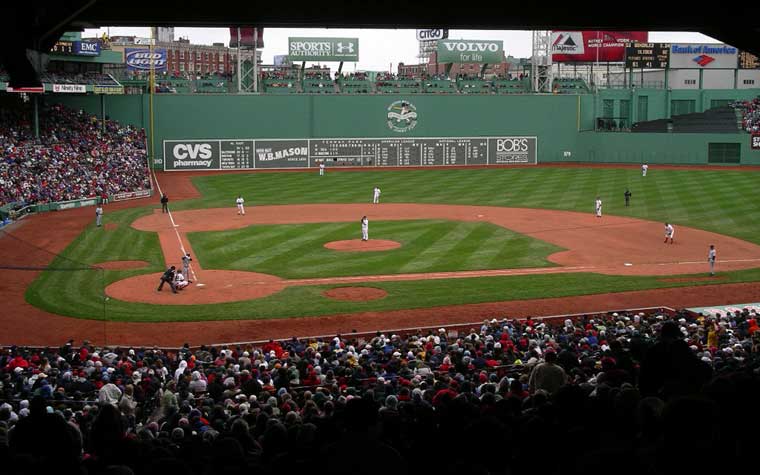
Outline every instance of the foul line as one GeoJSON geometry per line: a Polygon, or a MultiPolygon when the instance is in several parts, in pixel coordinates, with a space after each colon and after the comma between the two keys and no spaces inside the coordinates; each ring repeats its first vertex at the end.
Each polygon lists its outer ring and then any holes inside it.
{"type": "MultiPolygon", "coordinates": [[[[187,253],[180,236],[177,230],[178,225],[174,221],[172,213],[167,204],[167,209],[171,223],[179,244],[183,257],[187,253]]],[[[193,280],[197,285],[201,284],[201,283],[192,265],[193,264],[189,264],[189,269],[193,280]]],[[[159,194],[163,196],[162,190],[154,169],[150,169],[159,192],[159,194]]]]}

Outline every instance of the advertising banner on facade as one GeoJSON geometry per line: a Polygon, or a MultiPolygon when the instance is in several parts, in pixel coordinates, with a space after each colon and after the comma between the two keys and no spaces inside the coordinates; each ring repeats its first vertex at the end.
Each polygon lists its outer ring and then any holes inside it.
{"type": "Polygon", "coordinates": [[[290,37],[288,41],[289,49],[288,55],[290,60],[294,62],[301,61],[336,61],[357,62],[359,59],[359,38],[320,38],[290,37]]]}
{"type": "Polygon", "coordinates": [[[553,31],[551,37],[552,62],[620,62],[624,60],[626,47],[635,42],[644,43],[648,42],[648,33],[641,31],[553,31]]]}
{"type": "Polygon", "coordinates": [[[100,46],[99,41],[89,40],[87,41],[78,41],[74,42],[74,54],[82,56],[100,56],[100,46]]]}
{"type": "Polygon", "coordinates": [[[53,84],[53,92],[58,93],[86,93],[86,85],[58,84],[53,84]]]}
{"type": "Polygon", "coordinates": [[[220,144],[219,140],[185,140],[181,141],[164,141],[164,170],[216,170],[220,169],[220,144]]]}
{"type": "Polygon", "coordinates": [[[130,192],[126,192],[118,193],[110,197],[112,201],[122,201],[135,199],[149,197],[151,196],[151,189],[145,189],[143,190],[139,190],[130,192]]]}
{"type": "Polygon", "coordinates": [[[98,94],[124,94],[124,90],[123,86],[107,86],[93,85],[93,93],[98,94]]]}
{"type": "Polygon", "coordinates": [[[504,60],[503,45],[503,41],[499,40],[442,40],[438,41],[437,58],[438,62],[443,64],[448,63],[480,63],[495,64],[500,63],[504,60]]]}
{"type": "Polygon", "coordinates": [[[734,47],[723,44],[671,44],[670,59],[670,69],[736,69],[738,61],[738,49],[734,47]]]}
{"type": "Polygon", "coordinates": [[[152,52],[147,48],[125,48],[125,62],[127,70],[132,71],[147,71],[151,69],[151,63],[156,71],[165,71],[167,66],[167,53],[165,48],[154,48],[152,52]]]}
{"type": "Polygon", "coordinates": [[[418,41],[433,41],[438,40],[447,39],[449,35],[449,29],[442,29],[420,29],[416,30],[416,37],[418,41]]]}
{"type": "Polygon", "coordinates": [[[754,302],[756,303],[750,303],[726,305],[707,307],[698,307],[688,308],[689,311],[707,316],[713,316],[713,317],[725,315],[729,313],[733,314],[737,311],[742,312],[745,308],[749,311],[760,312],[760,303],[754,302]]]}

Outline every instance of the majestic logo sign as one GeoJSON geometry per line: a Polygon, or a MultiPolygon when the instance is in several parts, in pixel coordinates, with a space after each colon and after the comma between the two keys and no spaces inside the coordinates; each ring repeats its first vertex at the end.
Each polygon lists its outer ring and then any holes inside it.
{"type": "Polygon", "coordinates": [[[715,61],[715,58],[708,55],[701,55],[694,58],[693,57],[693,61],[697,63],[698,65],[703,67],[709,64],[714,61],[715,61]]]}
{"type": "Polygon", "coordinates": [[[585,43],[583,37],[583,33],[578,31],[573,32],[556,32],[552,33],[552,53],[556,53],[578,55],[584,54],[585,48],[585,43]]]}
{"type": "Polygon", "coordinates": [[[409,131],[416,128],[418,116],[416,108],[412,103],[401,100],[392,103],[387,109],[387,124],[390,129],[396,132],[401,132],[401,133],[409,131]]]}
{"type": "Polygon", "coordinates": [[[166,50],[162,48],[155,48],[152,53],[149,49],[145,49],[125,48],[125,62],[128,70],[150,70],[152,63],[155,70],[165,70],[167,65],[167,57],[166,50]]]}

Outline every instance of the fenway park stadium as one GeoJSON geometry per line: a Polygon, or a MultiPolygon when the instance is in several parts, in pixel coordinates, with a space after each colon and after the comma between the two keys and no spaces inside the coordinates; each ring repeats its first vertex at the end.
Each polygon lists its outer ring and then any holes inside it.
{"type": "Polygon", "coordinates": [[[575,7],[559,15],[539,6],[481,8],[455,12],[428,1],[390,7],[379,2],[292,6],[150,2],[78,1],[7,6],[0,40],[0,474],[287,474],[319,469],[332,473],[509,475],[533,470],[549,474],[612,470],[625,474],[663,474],[741,469],[753,459],[760,387],[760,49],[757,7],[729,7],[709,13],[628,5],[624,12],[575,7]]]}

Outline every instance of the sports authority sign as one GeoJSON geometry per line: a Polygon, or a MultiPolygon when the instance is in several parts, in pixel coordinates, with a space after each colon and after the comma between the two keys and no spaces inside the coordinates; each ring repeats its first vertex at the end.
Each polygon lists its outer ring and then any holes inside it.
{"type": "Polygon", "coordinates": [[[416,32],[416,36],[418,41],[433,41],[440,40],[448,38],[449,33],[449,29],[417,29],[416,32]]]}
{"type": "Polygon", "coordinates": [[[671,44],[670,55],[670,63],[669,67],[672,69],[736,69],[738,60],[738,49],[724,44],[671,44]]]}
{"type": "Polygon", "coordinates": [[[324,162],[330,166],[382,167],[476,165],[537,164],[537,138],[522,136],[500,136],[494,137],[418,137],[286,139],[168,140],[163,142],[164,160],[156,159],[156,164],[164,163],[164,170],[228,170],[313,168],[324,162]]]}
{"type": "Polygon", "coordinates": [[[58,93],[86,93],[86,85],[58,84],[53,84],[53,92],[58,93]]]}
{"type": "Polygon", "coordinates": [[[358,38],[320,38],[290,37],[288,40],[289,50],[288,54],[289,60],[293,62],[300,61],[342,61],[357,62],[359,59],[359,42],[358,38]]]}
{"type": "Polygon", "coordinates": [[[502,62],[504,58],[503,47],[503,41],[499,40],[442,40],[438,42],[437,59],[439,63],[474,63],[497,64],[502,62]]]}
{"type": "Polygon", "coordinates": [[[626,47],[635,42],[647,43],[648,37],[648,32],[626,31],[553,31],[551,37],[552,62],[578,62],[613,61],[618,62],[624,60],[626,47]]]}

